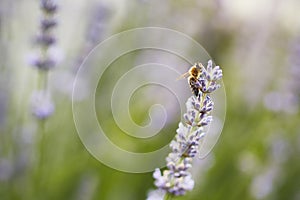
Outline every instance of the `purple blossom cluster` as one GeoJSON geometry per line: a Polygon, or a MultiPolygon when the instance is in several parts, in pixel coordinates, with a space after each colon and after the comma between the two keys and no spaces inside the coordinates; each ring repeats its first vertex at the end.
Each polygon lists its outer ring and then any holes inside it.
{"type": "Polygon", "coordinates": [[[208,125],[212,120],[211,112],[213,109],[214,104],[209,95],[212,92],[219,88],[220,84],[217,83],[222,77],[222,71],[219,66],[213,67],[210,59],[206,68],[201,65],[201,74],[198,80],[199,86],[199,92],[198,96],[192,96],[187,100],[186,105],[187,111],[184,115],[184,122],[180,122],[175,138],[170,142],[171,154],[170,152],[166,159],[167,165],[166,164],[167,169],[162,172],[158,168],[154,171],[153,176],[155,180],[155,185],[158,189],[149,193],[148,200],[154,200],[164,199],[165,195],[176,196],[183,195],[194,188],[194,181],[189,170],[192,166],[193,158],[197,155],[199,150],[200,140],[205,136],[204,127],[208,125]]]}
{"type": "Polygon", "coordinates": [[[54,29],[57,25],[57,21],[55,17],[58,7],[54,0],[40,0],[40,8],[42,12],[42,16],[40,20],[39,31],[38,35],[35,38],[35,43],[39,49],[39,54],[32,57],[30,64],[39,70],[40,80],[41,84],[37,90],[38,91],[33,92],[31,99],[31,109],[34,116],[39,119],[45,119],[52,115],[54,111],[54,105],[51,99],[51,96],[48,90],[47,85],[47,74],[50,69],[54,68],[56,64],[56,60],[51,53],[51,48],[56,44],[56,38],[53,32],[54,29]]]}
{"type": "Polygon", "coordinates": [[[45,119],[52,115],[54,111],[54,105],[51,99],[49,94],[45,94],[45,91],[36,91],[32,94],[31,101],[31,108],[33,115],[39,119],[45,119]]]}
{"type": "Polygon", "coordinates": [[[40,22],[39,34],[37,35],[35,39],[35,43],[40,47],[40,55],[35,57],[37,58],[32,60],[32,65],[39,69],[40,70],[48,70],[52,68],[56,65],[55,59],[50,56],[49,53],[49,49],[56,43],[56,39],[54,35],[53,31],[57,24],[57,20],[54,17],[55,13],[56,13],[58,8],[56,3],[52,0],[41,0],[40,3],[40,7],[42,11],[43,14],[41,19],[40,22]]]}
{"type": "Polygon", "coordinates": [[[201,74],[199,80],[200,88],[201,92],[206,93],[210,93],[214,91],[220,87],[220,85],[216,82],[221,79],[223,75],[222,72],[222,71],[219,66],[217,66],[213,67],[213,64],[211,60],[209,60],[206,68],[202,65],[200,65],[201,70],[201,74]]]}

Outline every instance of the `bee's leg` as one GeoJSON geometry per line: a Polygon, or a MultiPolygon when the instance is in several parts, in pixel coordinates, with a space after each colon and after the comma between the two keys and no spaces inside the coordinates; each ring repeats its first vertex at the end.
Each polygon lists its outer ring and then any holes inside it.
{"type": "Polygon", "coordinates": [[[190,77],[189,80],[189,84],[191,88],[193,94],[197,97],[199,95],[199,91],[201,87],[201,85],[199,81],[195,78],[194,77],[190,77]]]}
{"type": "Polygon", "coordinates": [[[192,90],[193,93],[197,98],[199,94],[199,89],[195,87],[193,87],[192,90]]]}

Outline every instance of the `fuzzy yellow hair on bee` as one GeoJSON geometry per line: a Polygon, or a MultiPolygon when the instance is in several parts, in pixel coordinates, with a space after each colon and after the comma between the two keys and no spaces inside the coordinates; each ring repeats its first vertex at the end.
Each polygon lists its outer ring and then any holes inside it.
{"type": "Polygon", "coordinates": [[[196,63],[185,73],[181,75],[178,79],[188,78],[188,82],[191,89],[194,95],[197,96],[199,95],[199,84],[198,79],[200,78],[202,71],[203,65],[200,63],[196,63]]]}

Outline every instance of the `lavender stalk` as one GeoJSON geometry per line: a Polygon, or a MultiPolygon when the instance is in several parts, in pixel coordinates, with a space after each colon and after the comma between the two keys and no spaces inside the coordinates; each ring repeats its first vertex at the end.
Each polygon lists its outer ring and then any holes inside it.
{"type": "Polygon", "coordinates": [[[185,195],[187,191],[191,191],[194,187],[195,183],[189,170],[192,166],[193,159],[198,153],[201,139],[205,136],[204,127],[208,125],[212,120],[211,112],[212,112],[214,104],[209,95],[221,86],[218,82],[222,77],[222,71],[219,66],[213,67],[212,61],[210,59],[206,68],[200,63],[193,66],[197,68],[200,74],[196,74],[190,73],[191,76],[197,77],[196,83],[193,78],[193,84],[189,81],[191,87],[194,95],[189,98],[186,103],[187,112],[184,115],[184,122],[180,122],[177,130],[177,134],[170,144],[171,152],[166,158],[167,166],[166,164],[167,169],[162,172],[158,168],[154,171],[153,176],[155,180],[154,184],[158,189],[150,192],[147,199],[149,200],[170,199],[175,196],[185,195]],[[194,92],[196,87],[198,91],[194,92]]]}
{"type": "Polygon", "coordinates": [[[54,112],[54,104],[51,98],[51,93],[48,86],[48,79],[49,71],[55,67],[57,60],[52,56],[51,52],[53,49],[56,42],[56,38],[54,32],[55,28],[57,24],[55,17],[58,7],[55,0],[39,0],[40,8],[42,15],[39,25],[39,32],[34,41],[37,48],[39,52],[31,60],[31,65],[37,70],[38,74],[38,83],[37,88],[33,92],[31,98],[31,111],[35,118],[38,119],[38,132],[37,147],[38,147],[36,159],[35,168],[33,168],[34,179],[33,179],[36,191],[38,191],[38,199],[42,199],[43,194],[39,191],[42,191],[43,186],[42,182],[44,173],[44,164],[45,162],[44,157],[45,135],[46,131],[45,127],[46,121],[54,112]]]}
{"type": "Polygon", "coordinates": [[[35,92],[33,92],[31,99],[31,110],[34,116],[38,119],[42,120],[46,119],[53,114],[54,110],[54,105],[51,99],[51,95],[48,86],[48,74],[51,69],[55,67],[57,61],[50,54],[51,48],[55,45],[56,41],[53,31],[57,24],[57,22],[54,16],[56,14],[58,7],[54,0],[40,0],[40,8],[42,12],[42,17],[40,21],[39,32],[35,39],[35,42],[39,49],[39,55],[36,55],[31,61],[31,65],[37,69],[39,73],[39,81],[38,86],[35,92]]]}

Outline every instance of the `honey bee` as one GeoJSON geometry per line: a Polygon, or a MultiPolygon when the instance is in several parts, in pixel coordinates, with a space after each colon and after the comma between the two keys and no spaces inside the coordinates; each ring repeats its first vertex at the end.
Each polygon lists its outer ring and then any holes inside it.
{"type": "Polygon", "coordinates": [[[200,63],[197,63],[191,67],[188,72],[184,73],[177,79],[188,78],[188,82],[193,94],[196,96],[200,95],[199,94],[200,84],[198,80],[200,78],[202,71],[202,67],[204,66],[200,63]]]}

